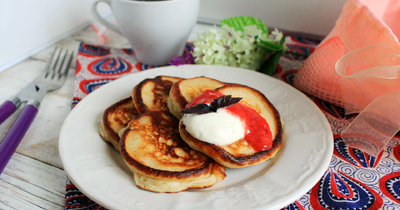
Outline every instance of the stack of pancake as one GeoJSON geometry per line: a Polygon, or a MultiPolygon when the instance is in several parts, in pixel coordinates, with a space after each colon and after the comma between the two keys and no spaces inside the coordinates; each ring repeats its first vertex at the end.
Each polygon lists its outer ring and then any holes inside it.
{"type": "Polygon", "coordinates": [[[140,188],[155,192],[178,192],[191,189],[209,188],[226,177],[225,168],[240,168],[258,164],[274,157],[282,144],[282,125],[280,116],[277,110],[261,92],[244,85],[226,83],[206,77],[198,77],[186,79],[167,76],[156,76],[158,77],[143,80],[132,89],[131,97],[123,99],[106,109],[102,117],[100,128],[100,134],[103,140],[113,145],[120,153],[125,162],[133,173],[136,185],[140,188]],[[183,116],[182,111],[188,103],[198,96],[206,89],[215,90],[226,95],[243,98],[242,103],[258,112],[268,123],[270,127],[273,141],[272,148],[256,152],[243,138],[231,144],[222,146],[204,142],[190,135],[181,120],[183,116]]]}

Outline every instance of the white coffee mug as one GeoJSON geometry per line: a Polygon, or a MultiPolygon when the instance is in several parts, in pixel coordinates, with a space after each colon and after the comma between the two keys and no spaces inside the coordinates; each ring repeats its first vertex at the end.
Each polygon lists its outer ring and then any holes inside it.
{"type": "Polygon", "coordinates": [[[121,0],[96,0],[92,6],[92,13],[95,19],[110,29],[119,33],[126,37],[132,48],[138,61],[150,65],[163,65],[167,64],[171,58],[181,55],[191,31],[196,23],[199,10],[199,0],[175,0],[153,1],[121,0]],[[101,17],[98,12],[97,5],[100,1],[106,3],[110,6],[118,25],[113,24],[101,17]]]}

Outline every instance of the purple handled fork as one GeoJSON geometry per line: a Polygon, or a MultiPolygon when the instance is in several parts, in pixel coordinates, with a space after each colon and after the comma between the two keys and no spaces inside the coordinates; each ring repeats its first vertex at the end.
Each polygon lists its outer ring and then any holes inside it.
{"type": "Polygon", "coordinates": [[[6,120],[21,104],[23,102],[27,102],[20,114],[4,138],[0,143],[0,174],[1,174],[24,136],[37,114],[40,104],[46,93],[60,88],[65,82],[69,70],[69,66],[74,52],[68,53],[68,50],[59,49],[55,48],[50,60],[47,64],[43,72],[32,82],[19,92],[19,93],[3,103],[0,107],[0,124],[6,120]]]}

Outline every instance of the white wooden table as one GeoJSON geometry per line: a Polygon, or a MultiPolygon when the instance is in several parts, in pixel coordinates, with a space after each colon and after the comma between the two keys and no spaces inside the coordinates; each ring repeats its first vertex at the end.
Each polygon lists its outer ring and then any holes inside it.
{"type": "MultiPolygon", "coordinates": [[[[67,174],[63,169],[62,163],[59,156],[58,143],[58,138],[60,130],[64,120],[70,111],[73,92],[75,65],[76,62],[73,62],[66,82],[61,89],[48,93],[45,97],[39,109],[39,112],[21,143],[2,174],[0,176],[0,209],[63,209],[64,205],[65,187],[67,174]]],[[[96,44],[96,34],[89,26],[83,30],[72,35],[58,42],[52,46],[14,66],[0,73],[0,104],[11,96],[17,93],[37,76],[44,68],[55,46],[62,47],[74,51],[76,56],[80,42],[96,44]]],[[[113,34],[108,40],[106,45],[119,48],[130,47],[125,39],[119,35],[113,34]]],[[[0,140],[3,138],[22,109],[22,106],[17,111],[0,126],[0,140]]],[[[202,33],[206,29],[212,27],[208,25],[197,24],[188,40],[191,41],[195,40],[198,33],[202,33]]]]}

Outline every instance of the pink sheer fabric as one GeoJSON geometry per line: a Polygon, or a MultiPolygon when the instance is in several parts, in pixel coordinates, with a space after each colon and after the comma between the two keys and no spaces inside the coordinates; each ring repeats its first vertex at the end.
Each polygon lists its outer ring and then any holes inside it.
{"type": "Polygon", "coordinates": [[[344,108],[349,113],[360,113],[357,117],[341,135],[348,146],[358,148],[372,155],[376,156],[400,128],[400,44],[397,36],[400,36],[400,0],[349,0],[344,6],[341,14],[336,23],[335,27],[331,32],[321,43],[314,52],[305,62],[294,79],[294,85],[305,92],[344,108]]]}

